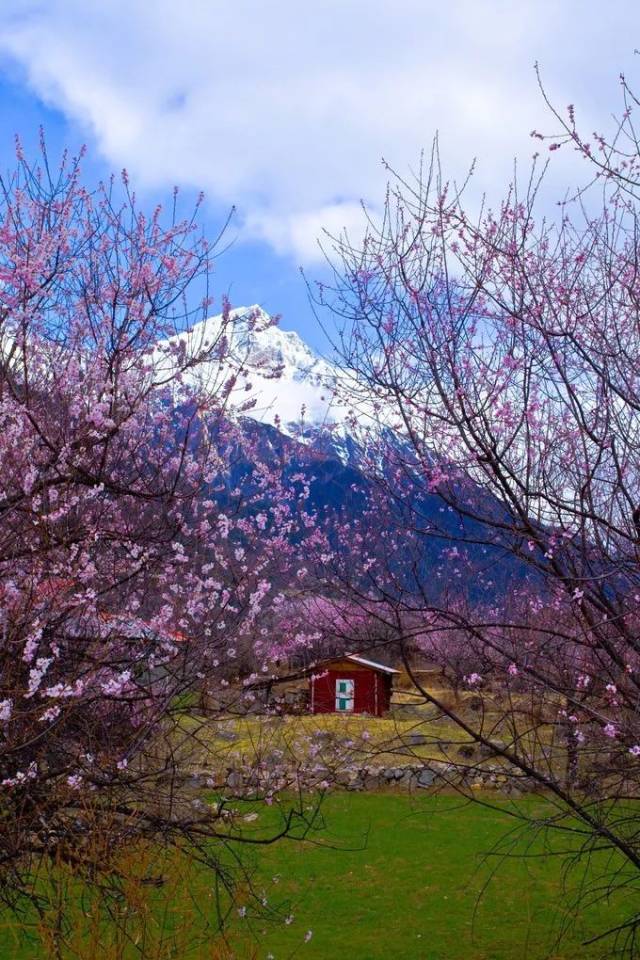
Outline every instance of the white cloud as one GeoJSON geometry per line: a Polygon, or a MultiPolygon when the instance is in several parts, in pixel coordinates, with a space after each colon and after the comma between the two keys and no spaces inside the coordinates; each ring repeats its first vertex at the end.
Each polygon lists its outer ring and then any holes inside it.
{"type": "Polygon", "coordinates": [[[250,235],[266,241],[280,254],[286,254],[294,251],[302,263],[309,263],[323,257],[322,251],[329,252],[332,246],[332,239],[340,237],[345,233],[354,238],[363,236],[366,226],[366,216],[360,203],[344,201],[343,202],[293,211],[282,211],[275,213],[269,210],[261,209],[248,213],[245,226],[250,235]]]}
{"type": "MultiPolygon", "coordinates": [[[[245,236],[264,239],[276,249],[307,263],[318,256],[316,239],[322,227],[358,229],[361,196],[375,206],[382,198],[385,176],[379,161],[383,154],[397,170],[407,170],[438,128],[447,167],[459,176],[475,154],[479,156],[478,189],[494,190],[509,177],[514,152],[526,159],[534,150],[527,133],[534,127],[551,128],[536,86],[532,63],[539,58],[555,98],[562,107],[571,100],[598,116],[605,106],[616,108],[616,75],[632,61],[634,37],[640,34],[640,13],[617,12],[594,0],[450,0],[445,4],[424,0],[273,0],[268,4],[250,0],[114,0],[101,4],[77,0],[4,0],[0,14],[0,50],[23,67],[33,91],[84,128],[112,167],[127,166],[136,182],[152,188],[181,183],[204,189],[217,202],[237,205],[245,222],[245,236]]],[[[559,158],[559,167],[566,175],[567,161],[559,158]]]]}

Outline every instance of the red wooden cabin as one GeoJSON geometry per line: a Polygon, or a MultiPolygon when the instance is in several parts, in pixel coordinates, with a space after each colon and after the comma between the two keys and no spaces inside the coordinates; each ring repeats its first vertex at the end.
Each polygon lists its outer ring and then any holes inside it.
{"type": "Polygon", "coordinates": [[[382,664],[371,661],[356,655],[347,655],[316,665],[309,677],[310,691],[310,708],[312,713],[365,713],[375,716],[381,716],[390,709],[393,675],[399,672],[382,664]]]}

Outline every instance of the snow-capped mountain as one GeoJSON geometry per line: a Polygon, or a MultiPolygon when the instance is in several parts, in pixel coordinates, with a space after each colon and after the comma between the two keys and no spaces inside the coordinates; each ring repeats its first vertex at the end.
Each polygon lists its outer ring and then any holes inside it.
{"type": "MultiPolygon", "coordinates": [[[[374,404],[365,399],[358,407],[357,417],[338,397],[341,374],[339,368],[315,353],[295,332],[282,330],[260,306],[233,309],[226,323],[219,314],[194,325],[188,333],[181,333],[158,345],[153,371],[162,380],[162,370],[168,372],[179,352],[185,379],[192,377],[199,387],[223,396],[227,387],[229,404],[243,420],[244,429],[260,442],[264,456],[281,466],[283,478],[306,475],[310,493],[309,506],[321,516],[337,509],[347,516],[361,515],[372,487],[371,456],[375,457],[374,472],[389,479],[387,472],[389,452],[393,463],[396,451],[406,466],[412,464],[412,450],[389,415],[374,416],[374,404]],[[368,449],[366,432],[370,430],[383,441],[382,454],[368,449]],[[208,358],[188,371],[189,358],[201,358],[204,350],[208,358]]],[[[503,593],[511,579],[523,580],[523,565],[508,558],[501,543],[487,542],[481,525],[461,516],[416,476],[415,482],[405,473],[397,492],[406,509],[414,511],[412,523],[423,531],[421,568],[426,572],[440,569],[444,553],[469,539],[468,554],[479,572],[491,568],[490,582],[481,578],[469,589],[503,593]]],[[[235,488],[252,476],[252,464],[239,460],[228,483],[235,488]]],[[[423,589],[437,596],[445,583],[430,573],[423,589]]],[[[398,572],[407,561],[409,577],[415,577],[412,553],[397,558],[398,572]]],[[[493,499],[491,509],[503,509],[493,499]]]]}
{"type": "Polygon", "coordinates": [[[234,380],[229,402],[241,413],[258,421],[277,426],[280,431],[303,440],[308,432],[325,431],[342,437],[349,411],[336,397],[337,369],[330,363],[313,352],[296,332],[282,330],[264,310],[255,306],[235,308],[229,315],[229,323],[225,326],[221,315],[214,316],[194,325],[190,332],[172,337],[168,344],[185,350],[188,356],[212,347],[225,337],[225,349],[219,350],[225,361],[217,360],[215,348],[210,360],[196,367],[192,376],[201,386],[219,390],[222,383],[234,380]]]}

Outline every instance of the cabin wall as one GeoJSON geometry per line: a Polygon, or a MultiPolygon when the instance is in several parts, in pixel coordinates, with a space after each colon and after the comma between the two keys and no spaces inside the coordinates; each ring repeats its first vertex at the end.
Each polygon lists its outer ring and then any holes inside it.
{"type": "Polygon", "coordinates": [[[381,686],[384,692],[383,695],[383,699],[382,712],[388,712],[391,707],[391,700],[393,683],[393,679],[392,675],[385,674],[387,675],[380,675],[379,679],[381,682],[381,686]]]}

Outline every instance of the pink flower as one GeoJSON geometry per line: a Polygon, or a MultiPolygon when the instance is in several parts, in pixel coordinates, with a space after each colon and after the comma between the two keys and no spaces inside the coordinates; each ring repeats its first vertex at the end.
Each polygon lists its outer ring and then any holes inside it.
{"type": "Polygon", "coordinates": [[[469,675],[466,675],[462,678],[467,685],[472,687],[478,685],[482,680],[482,676],[475,672],[473,672],[469,675]]]}
{"type": "Polygon", "coordinates": [[[60,714],[61,710],[60,706],[52,706],[43,712],[43,713],[39,718],[41,722],[47,722],[53,720],[60,714]]]}

